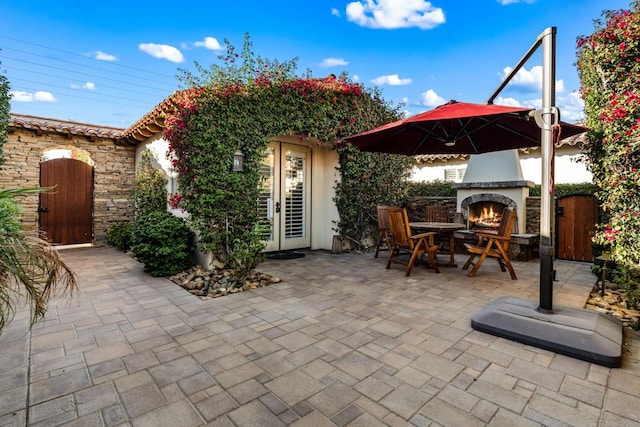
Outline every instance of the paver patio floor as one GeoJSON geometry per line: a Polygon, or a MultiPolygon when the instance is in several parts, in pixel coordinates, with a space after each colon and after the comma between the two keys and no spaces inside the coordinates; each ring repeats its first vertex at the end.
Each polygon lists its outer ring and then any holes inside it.
{"type": "MultiPolygon", "coordinates": [[[[385,255],[375,260],[371,254],[332,254],[318,250],[296,260],[267,260],[258,270],[282,278],[282,283],[204,302],[166,279],[149,277],[135,260],[111,247],[64,250],[63,257],[78,275],[81,291],[70,301],[52,301],[45,320],[28,332],[28,313],[22,308],[0,336],[0,426],[27,425],[120,426],[363,426],[465,426],[484,425],[507,426],[561,425],[580,426],[615,426],[640,424],[640,334],[626,330],[623,367],[611,369],[471,330],[470,316],[500,295],[538,299],[538,262],[513,263],[520,280],[514,282],[492,262],[486,262],[473,279],[458,268],[443,268],[440,275],[419,267],[406,279],[402,265],[385,270],[385,255]]],[[[558,261],[554,303],[581,308],[595,280],[589,264],[558,261]]]]}

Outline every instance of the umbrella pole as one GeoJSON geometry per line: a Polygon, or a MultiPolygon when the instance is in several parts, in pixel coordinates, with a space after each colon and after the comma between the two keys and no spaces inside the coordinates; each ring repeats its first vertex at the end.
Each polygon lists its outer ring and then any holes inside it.
{"type": "Polygon", "coordinates": [[[542,34],[543,63],[542,94],[542,109],[536,112],[539,116],[536,121],[541,128],[541,156],[542,166],[541,189],[540,240],[540,280],[539,305],[538,310],[544,312],[553,312],[553,278],[554,267],[553,263],[554,253],[553,231],[554,215],[554,192],[553,188],[554,162],[553,132],[552,125],[559,122],[558,112],[555,106],[555,61],[556,27],[549,27],[542,34]]]}
{"type": "Polygon", "coordinates": [[[553,137],[554,125],[559,122],[559,113],[555,105],[555,27],[550,27],[541,34],[543,50],[543,81],[542,108],[536,111],[534,116],[536,123],[541,129],[541,145],[542,165],[540,231],[540,300],[537,309],[535,301],[506,297],[500,297],[472,316],[471,325],[474,329],[609,367],[620,367],[622,359],[622,324],[619,320],[594,311],[560,306],[554,310],[552,302],[553,290],[553,263],[554,253],[553,226],[555,210],[553,190],[554,156],[553,137]]]}

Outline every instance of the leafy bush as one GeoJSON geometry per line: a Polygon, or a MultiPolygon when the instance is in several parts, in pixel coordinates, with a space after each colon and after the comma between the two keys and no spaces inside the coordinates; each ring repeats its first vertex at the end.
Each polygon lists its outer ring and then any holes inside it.
{"type": "Polygon", "coordinates": [[[167,192],[166,188],[167,180],[163,171],[154,168],[151,164],[151,153],[146,149],[142,154],[140,168],[136,174],[134,186],[134,192],[135,210],[136,216],[143,216],[153,212],[167,210],[167,192]]]}
{"type": "Polygon", "coordinates": [[[625,265],[617,265],[613,272],[613,280],[626,294],[628,307],[634,309],[638,309],[640,305],[640,290],[638,287],[638,283],[640,283],[640,271],[636,268],[625,265]]]}
{"type": "Polygon", "coordinates": [[[433,181],[415,182],[409,183],[406,188],[407,195],[410,197],[456,197],[457,190],[452,187],[452,183],[450,182],[438,180],[433,181]]]}
{"type": "Polygon", "coordinates": [[[144,264],[144,270],[154,276],[169,276],[184,270],[191,266],[191,256],[193,252],[193,234],[184,220],[175,216],[168,212],[153,212],[137,218],[134,224],[132,234],[132,250],[137,260],[144,264]]]}
{"type": "Polygon", "coordinates": [[[247,35],[242,52],[237,53],[226,39],[225,54],[220,56],[220,65],[215,64],[208,70],[196,64],[197,74],[182,70],[182,82],[188,88],[174,95],[175,110],[166,115],[164,138],[169,142],[169,151],[174,159],[173,166],[177,172],[182,206],[189,213],[190,223],[199,233],[201,248],[212,251],[216,259],[240,275],[258,263],[264,244],[257,230],[259,222],[257,203],[259,197],[261,177],[260,170],[269,141],[276,135],[292,135],[301,141],[335,147],[340,159],[341,180],[336,183],[336,205],[341,218],[335,228],[359,247],[375,223],[373,211],[378,200],[397,197],[404,187],[397,188],[405,177],[406,159],[385,161],[387,157],[358,152],[342,142],[346,137],[399,118],[399,106],[393,109],[383,101],[377,89],[367,89],[343,75],[339,77],[314,78],[308,73],[304,77],[296,75],[296,60],[282,62],[263,59],[252,52],[250,42],[247,35]],[[238,150],[245,154],[244,172],[232,173],[232,154],[238,150]]]}
{"type": "Polygon", "coordinates": [[[636,36],[640,31],[640,2],[633,1],[629,10],[605,11],[603,15],[605,19],[595,21],[595,32],[588,36],[578,38],[576,63],[581,81],[581,92],[585,105],[586,126],[590,129],[583,147],[585,151],[588,165],[597,189],[596,196],[604,213],[593,241],[610,252],[620,274],[615,279],[617,285],[627,290],[630,305],[637,303],[640,286],[640,201],[640,98],[640,45],[636,36]]]}
{"type": "Polygon", "coordinates": [[[340,220],[337,225],[337,229],[344,240],[348,240],[353,247],[358,250],[366,249],[366,239],[378,237],[377,214],[376,209],[378,205],[386,205],[401,206],[405,204],[405,193],[404,189],[410,172],[411,158],[407,156],[395,155],[383,153],[371,153],[361,152],[350,144],[343,144],[338,149],[340,163],[338,168],[342,179],[340,184],[336,188],[336,195],[334,199],[340,215],[340,220]]]}
{"type": "Polygon", "coordinates": [[[123,251],[123,252],[127,252],[131,248],[132,230],[132,224],[125,222],[118,222],[110,227],[107,232],[107,243],[123,251]]]}
{"type": "MultiPolygon", "coordinates": [[[[554,193],[556,198],[572,195],[594,195],[596,188],[594,184],[587,182],[582,183],[558,183],[554,185],[554,193]]],[[[530,189],[529,195],[532,197],[540,197],[541,193],[541,185],[536,185],[535,187],[530,189]]]]}

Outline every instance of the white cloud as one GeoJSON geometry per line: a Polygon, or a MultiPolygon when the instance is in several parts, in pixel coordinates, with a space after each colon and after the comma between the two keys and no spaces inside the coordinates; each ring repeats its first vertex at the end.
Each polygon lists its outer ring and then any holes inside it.
{"type": "Polygon", "coordinates": [[[54,102],[57,100],[51,92],[41,91],[37,91],[33,93],[22,91],[12,91],[10,93],[13,101],[20,102],[54,102]]]}
{"type": "MultiPolygon", "coordinates": [[[[542,90],[542,80],[543,66],[537,65],[528,70],[524,67],[520,69],[508,84],[531,90],[542,90]]],[[[556,80],[556,92],[564,92],[564,84],[563,80],[556,80]]],[[[514,68],[510,67],[505,67],[501,75],[501,79],[504,80],[514,68]]]]}
{"type": "Polygon", "coordinates": [[[355,82],[359,82],[360,80],[360,79],[359,75],[354,75],[352,78],[353,81],[355,82]]]}
{"type": "Polygon", "coordinates": [[[364,27],[390,29],[416,27],[422,29],[431,29],[445,22],[445,17],[442,9],[432,6],[431,2],[422,0],[364,0],[347,3],[346,11],[348,20],[364,27]]]}
{"type": "Polygon", "coordinates": [[[338,66],[344,66],[348,65],[348,62],[341,58],[326,58],[321,62],[320,66],[324,68],[326,68],[338,66]]]}
{"type": "Polygon", "coordinates": [[[584,102],[579,92],[572,92],[566,97],[559,97],[556,103],[560,109],[561,113],[561,120],[571,123],[584,121],[584,102]]]}
{"type": "Polygon", "coordinates": [[[34,99],[35,101],[46,102],[53,102],[57,101],[53,94],[51,92],[43,91],[36,91],[34,94],[34,99]]]}
{"type": "Polygon", "coordinates": [[[147,53],[152,56],[156,58],[162,59],[166,59],[170,61],[175,63],[179,63],[184,61],[184,57],[180,51],[176,48],[169,45],[149,43],[142,43],[138,45],[140,50],[147,53]]]}
{"type": "Polygon", "coordinates": [[[430,107],[435,107],[443,104],[446,102],[445,99],[440,96],[434,91],[430,89],[425,92],[421,94],[422,100],[422,105],[430,107]]]}
{"type": "Polygon", "coordinates": [[[81,85],[75,84],[71,84],[70,87],[74,89],[78,89],[95,90],[96,88],[95,84],[92,82],[87,82],[81,85]]]}
{"type": "Polygon", "coordinates": [[[216,38],[210,37],[205,37],[203,41],[198,41],[193,44],[197,47],[203,47],[207,49],[216,51],[223,50],[223,48],[220,44],[216,38]]]}
{"type": "Polygon", "coordinates": [[[412,79],[408,78],[400,79],[398,74],[391,75],[381,76],[369,81],[376,85],[382,85],[399,86],[408,85],[412,83],[412,79]]]}
{"type": "Polygon", "coordinates": [[[498,97],[494,100],[494,104],[497,105],[507,106],[514,107],[520,107],[522,106],[518,100],[512,97],[502,98],[504,97],[498,97]]]}
{"type": "Polygon", "coordinates": [[[341,15],[338,9],[336,8],[331,8],[331,13],[333,16],[340,17],[341,15]]]}
{"type": "Polygon", "coordinates": [[[537,0],[497,0],[501,5],[505,5],[521,3],[528,3],[530,4],[535,2],[537,0]]]}
{"type": "MultiPolygon", "coordinates": [[[[556,101],[556,105],[560,111],[560,117],[562,121],[572,123],[579,122],[584,120],[584,103],[579,93],[577,92],[571,92],[568,96],[562,97],[558,97],[556,101]]],[[[493,104],[500,105],[518,107],[524,107],[536,109],[540,109],[542,105],[542,99],[538,98],[529,100],[520,101],[512,97],[502,98],[504,97],[497,97],[493,104]]]]}
{"type": "Polygon", "coordinates": [[[100,51],[96,51],[93,55],[95,59],[105,61],[114,62],[112,61],[117,61],[117,57],[113,55],[100,51]]]}

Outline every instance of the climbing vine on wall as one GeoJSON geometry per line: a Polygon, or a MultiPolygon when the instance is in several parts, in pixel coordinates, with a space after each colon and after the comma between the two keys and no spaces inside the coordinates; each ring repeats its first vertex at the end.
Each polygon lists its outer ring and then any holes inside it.
{"type": "Polygon", "coordinates": [[[256,266],[263,248],[257,205],[260,188],[260,166],[270,139],[278,135],[294,135],[302,142],[312,139],[318,144],[338,149],[342,179],[336,189],[336,200],[340,216],[337,230],[357,243],[367,238],[369,232],[363,224],[363,218],[369,218],[377,200],[386,201],[401,194],[409,164],[408,160],[395,157],[360,153],[341,141],[346,137],[396,119],[399,111],[384,102],[377,91],[353,82],[346,75],[315,78],[309,73],[301,77],[295,76],[296,60],[281,62],[265,60],[252,53],[250,39],[246,35],[243,50],[239,55],[226,39],[226,54],[219,58],[223,64],[206,69],[196,63],[197,75],[182,70],[181,80],[187,88],[173,96],[177,107],[166,119],[165,136],[169,143],[183,204],[199,234],[202,247],[212,250],[217,258],[242,276],[256,266]],[[238,149],[245,155],[244,172],[232,172],[232,157],[238,149]],[[355,198],[358,193],[369,193],[366,198],[355,198]]]}
{"type": "Polygon", "coordinates": [[[606,216],[595,238],[595,242],[611,252],[614,258],[626,273],[623,281],[637,290],[640,279],[640,173],[640,2],[633,1],[629,10],[605,11],[603,20],[595,20],[595,31],[592,35],[578,38],[577,64],[582,84],[581,92],[585,102],[586,125],[591,129],[585,147],[597,189],[596,195],[606,216]]]}

